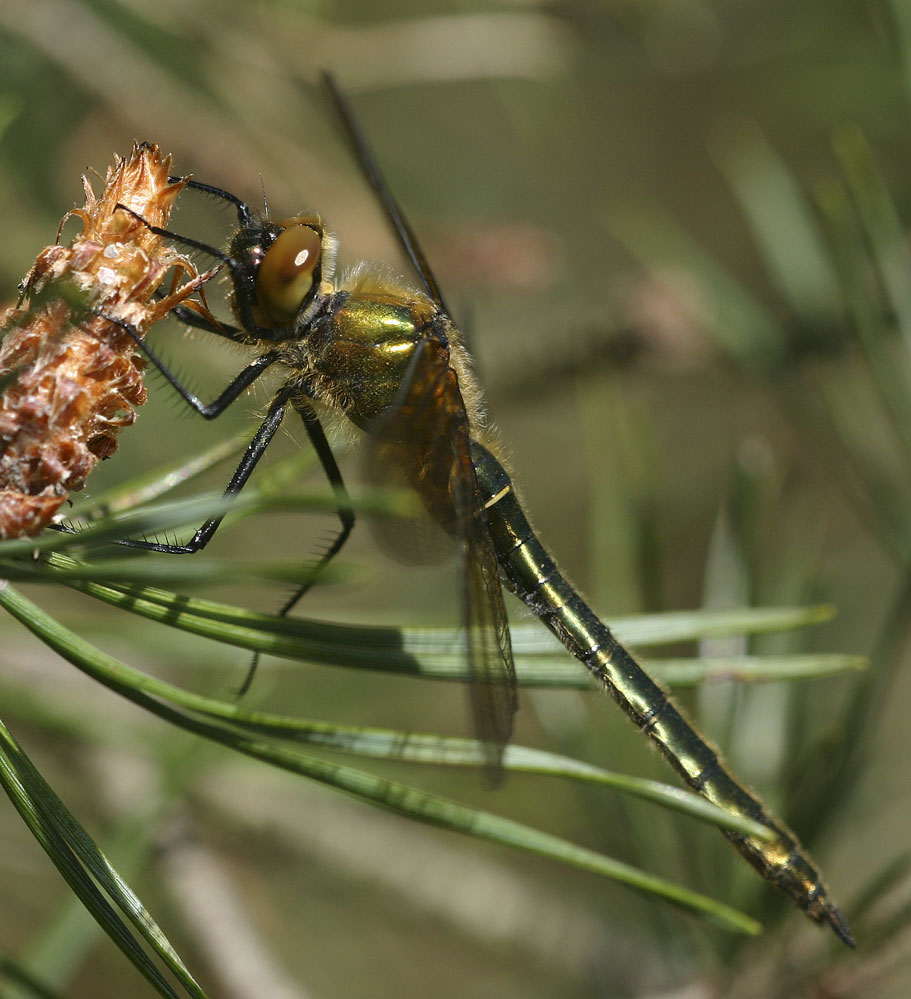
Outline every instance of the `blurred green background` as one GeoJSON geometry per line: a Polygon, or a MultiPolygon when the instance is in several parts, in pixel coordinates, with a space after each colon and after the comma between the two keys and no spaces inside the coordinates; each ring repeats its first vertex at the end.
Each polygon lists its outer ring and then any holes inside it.
{"type": "MultiPolygon", "coordinates": [[[[317,76],[328,67],[349,95],[465,333],[525,502],[542,537],[602,614],[744,604],[836,603],[839,617],[795,646],[870,654],[877,681],[860,689],[852,678],[735,692],[720,684],[689,700],[737,768],[811,845],[847,917],[873,877],[907,848],[909,509],[909,272],[902,220],[911,216],[911,12],[898,0],[600,2],[394,3],[389,14],[365,3],[7,0],[0,8],[0,295],[9,299],[66,211],[83,201],[79,176],[146,138],[173,154],[174,168],[260,204],[263,189],[276,218],[316,207],[340,235],[342,268],[365,258],[406,266],[342,139],[317,76]],[[853,755],[841,795],[818,806],[813,784],[849,736],[853,755]],[[843,723],[859,703],[857,730],[843,723]]],[[[155,916],[215,995],[242,995],[251,967],[275,980],[260,996],[907,996],[907,883],[899,877],[856,956],[844,954],[756,880],[715,831],[668,823],[601,792],[513,777],[495,801],[471,775],[423,778],[430,785],[626,858],[757,912],[760,897],[775,931],[748,945],[708,933],[691,918],[585,875],[413,826],[178,738],[72,672],[10,622],[2,621],[4,714],[57,790],[101,842],[130,815],[154,843],[133,877],[155,916]],[[152,787],[162,804],[140,820],[152,787]]],[[[68,909],[66,890],[10,810],[0,810],[0,948],[15,955],[41,955],[71,998],[153,994],[113,949],[68,909]]],[[[265,706],[356,723],[463,733],[467,722],[459,690],[265,662],[255,695],[265,706]]],[[[242,679],[246,657],[131,621],[75,595],[33,589],[33,598],[131,664],[225,693],[242,679]]],[[[454,624],[453,575],[406,571],[383,560],[360,530],[347,556],[364,567],[356,582],[311,593],[301,613],[351,622],[454,624]]],[[[665,780],[668,771],[605,697],[557,692],[524,696],[518,740],[665,780]]],[[[213,425],[190,415],[152,378],[152,400],[88,487],[95,491],[248,427],[270,394],[267,384],[213,425]]],[[[220,553],[308,552],[332,521],[272,516],[219,536],[220,553]]],[[[209,399],[243,359],[177,327],[153,335],[189,383],[209,399]]],[[[183,196],[171,226],[222,244],[233,219],[211,202],[183,196]]],[[[280,592],[244,593],[251,607],[277,609],[280,592]]],[[[289,419],[286,451],[304,437],[289,419]]]]}

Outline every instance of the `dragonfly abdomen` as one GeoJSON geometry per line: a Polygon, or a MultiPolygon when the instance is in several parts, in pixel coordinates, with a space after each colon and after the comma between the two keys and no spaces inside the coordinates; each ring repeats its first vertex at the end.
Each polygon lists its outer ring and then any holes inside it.
{"type": "Polygon", "coordinates": [[[830,900],[817,870],[793,833],[762,806],[761,802],[735,777],[718,751],[705,740],[665,692],[638,664],[564,577],[531,528],[502,465],[488,450],[472,441],[472,457],[486,509],[489,531],[497,556],[503,584],[521,599],[592,673],[630,717],[645,732],[691,788],[721,808],[760,822],[775,833],[774,839],[764,840],[730,832],[725,833],[745,858],[817,922],[828,922],[843,941],[853,947],[853,938],[842,915],[830,900]]]}

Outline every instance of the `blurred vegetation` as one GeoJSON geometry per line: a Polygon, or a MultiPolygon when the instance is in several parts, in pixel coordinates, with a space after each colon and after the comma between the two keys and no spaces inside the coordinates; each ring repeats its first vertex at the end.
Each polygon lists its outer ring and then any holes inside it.
{"type": "MultiPolygon", "coordinates": [[[[3,716],[54,789],[127,875],[194,973],[220,995],[249,995],[238,982],[258,981],[260,995],[371,996],[904,996],[908,994],[908,669],[911,536],[911,272],[905,220],[911,218],[911,18],[900,0],[765,2],[397,3],[394,16],[362,3],[10,0],[0,6],[0,292],[7,300],[68,209],[81,202],[80,174],[147,138],[173,153],[174,168],[258,202],[264,189],[276,218],[318,207],[339,232],[343,267],[366,257],[406,266],[343,143],[316,78],[330,67],[350,96],[467,336],[523,497],[541,536],[607,619],[635,611],[833,602],[839,617],[813,632],[703,641],[700,654],[841,652],[871,656],[867,674],[785,684],[706,684],[685,700],[739,771],[807,842],[860,940],[857,954],[843,953],[749,871],[718,834],[601,789],[516,775],[493,798],[472,774],[433,773],[426,786],[628,860],[761,917],[769,932],[746,942],[707,930],[693,918],[587,874],[381,815],[173,731],[77,675],[9,618],[1,621],[3,716]]],[[[153,994],[72,899],[11,808],[0,810],[0,952],[0,995],[33,995],[21,971],[75,998],[153,994]]],[[[257,708],[356,724],[464,734],[464,703],[459,689],[265,659],[252,695],[257,708]]],[[[245,674],[247,655],[133,619],[68,590],[23,586],[35,602],[112,655],[173,683],[227,698],[245,674]]],[[[523,693],[518,741],[664,781],[668,771],[610,703],[587,692],[523,693]]],[[[309,593],[306,615],[352,623],[453,624],[453,578],[388,565],[359,530],[347,557],[365,567],[356,580],[309,593]]],[[[152,378],[153,397],[115,457],[90,480],[91,495],[249,429],[269,387],[207,427],[152,378]]],[[[293,513],[263,515],[219,536],[212,557],[307,555],[331,521],[293,513]]],[[[240,359],[176,328],[154,334],[186,379],[204,395],[225,383],[240,359]]],[[[222,242],[232,219],[209,202],[182,200],[173,227],[222,242]]],[[[282,602],[276,588],[231,586],[216,594],[270,612],[282,602]]],[[[392,779],[417,779],[400,763],[375,768],[392,779]]],[[[230,458],[205,481],[214,490],[227,479],[230,458]]],[[[286,456],[304,435],[289,426],[286,456]]]]}

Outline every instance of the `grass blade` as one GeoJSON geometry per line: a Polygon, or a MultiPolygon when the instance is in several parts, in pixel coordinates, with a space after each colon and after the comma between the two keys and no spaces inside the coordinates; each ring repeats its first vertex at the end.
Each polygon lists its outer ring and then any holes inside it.
{"type": "MultiPolygon", "coordinates": [[[[204,999],[205,994],[192,977],[146,909],[37,771],[6,726],[0,721],[0,781],[9,798],[36,839],[72,889],[107,934],[142,975],[167,999],[179,999],[179,995],[168,983],[139,944],[139,937],[154,950],[183,986],[185,995],[204,999]],[[138,936],[116,912],[110,901],[125,914],[138,936]]],[[[6,586],[3,596],[12,589],[6,586]]]]}
{"type": "MultiPolygon", "coordinates": [[[[173,724],[243,754],[319,782],[407,818],[534,853],[581,868],[663,898],[693,912],[730,931],[753,934],[760,932],[759,924],[729,906],[608,857],[514,821],[456,803],[442,797],[360,771],[314,758],[269,740],[254,738],[225,722],[196,718],[159,700],[160,693],[176,689],[137,672],[76,636],[8,585],[0,591],[0,604],[59,655],[124,697],[173,724]]],[[[207,700],[180,690],[179,694],[183,702],[203,703],[207,700]]]]}

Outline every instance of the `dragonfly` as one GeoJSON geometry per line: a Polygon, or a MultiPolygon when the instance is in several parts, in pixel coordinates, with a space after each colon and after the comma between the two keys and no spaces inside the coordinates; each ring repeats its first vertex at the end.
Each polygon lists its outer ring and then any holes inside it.
{"type": "MultiPolygon", "coordinates": [[[[360,165],[420,278],[420,288],[363,264],[341,281],[336,278],[337,241],[318,214],[306,213],[278,220],[254,213],[244,201],[225,190],[191,179],[186,185],[225,201],[235,208],[239,225],[226,252],[155,226],[152,230],[217,259],[230,275],[236,326],[227,326],[198,310],[174,309],[181,320],[259,352],[208,405],[184,387],[144,341],[141,348],[192,408],[210,420],[224,411],[268,368],[279,367],[286,375],[225,491],[231,496],[243,488],[290,408],[297,412],[334,491],[341,528],[321,559],[322,565],[339,552],[355,523],[347,492],[313,402],[343,414],[366,433],[370,467],[415,491],[430,519],[458,544],[463,578],[462,594],[474,726],[490,767],[496,770],[516,712],[515,674],[502,588],[513,592],[595,678],[691,788],[721,808],[766,826],[770,839],[724,831],[738,851],[814,921],[829,926],[846,945],[855,946],[852,933],[801,842],[738,777],[658,683],[652,679],[570,584],[532,530],[481,410],[480,396],[463,342],[415,234],[389,188],[350,105],[330,74],[323,81],[360,165]]],[[[135,540],[134,545],[162,552],[189,553],[205,548],[222,521],[219,517],[205,522],[185,545],[135,540]]],[[[287,614],[307,589],[302,586],[282,609],[287,614]]]]}

